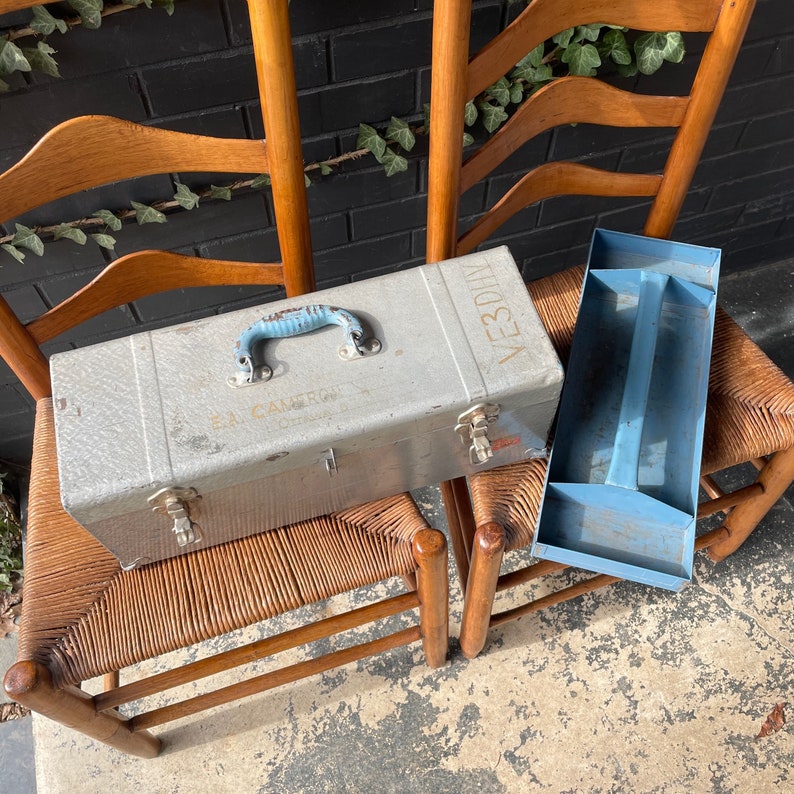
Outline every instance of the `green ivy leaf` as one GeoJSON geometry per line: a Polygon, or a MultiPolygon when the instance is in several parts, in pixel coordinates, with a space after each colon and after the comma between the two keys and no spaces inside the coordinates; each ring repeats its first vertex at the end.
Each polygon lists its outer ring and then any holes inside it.
{"type": "Polygon", "coordinates": [[[268,186],[271,184],[271,180],[269,174],[260,174],[253,179],[251,185],[251,189],[260,189],[268,186]]]}
{"type": "Polygon", "coordinates": [[[510,103],[510,82],[504,77],[502,77],[493,85],[488,88],[486,92],[497,104],[504,108],[510,103]]]}
{"type": "Polygon", "coordinates": [[[515,83],[511,85],[510,92],[510,103],[518,105],[523,101],[524,95],[523,86],[519,83],[515,83]]]}
{"type": "Polygon", "coordinates": [[[114,250],[116,243],[116,239],[111,235],[100,233],[94,233],[89,236],[100,246],[109,250],[114,250]]]}
{"type": "Polygon", "coordinates": [[[576,28],[569,28],[559,33],[552,37],[553,42],[563,48],[568,47],[575,33],[576,28]]]}
{"type": "Polygon", "coordinates": [[[150,223],[165,223],[166,219],[165,215],[152,207],[136,201],[131,201],[131,206],[135,211],[136,219],[139,225],[150,223]]]}
{"type": "Polygon", "coordinates": [[[387,177],[393,176],[394,174],[408,170],[408,163],[406,159],[392,150],[387,148],[384,153],[381,161],[384,167],[387,177]]]}
{"type": "Polygon", "coordinates": [[[44,244],[40,237],[29,227],[15,223],[16,232],[11,242],[12,246],[22,247],[41,257],[44,252],[44,244]]]}
{"type": "Polygon", "coordinates": [[[617,68],[618,73],[625,78],[630,78],[635,76],[638,74],[638,70],[636,62],[632,59],[631,63],[625,65],[621,64],[618,65],[617,68]]]}
{"type": "Polygon", "coordinates": [[[424,133],[429,135],[430,125],[430,103],[423,103],[424,127],[424,133]]]}
{"type": "Polygon", "coordinates": [[[636,55],[638,69],[640,73],[647,75],[653,74],[662,66],[664,59],[664,53],[667,46],[667,38],[664,33],[656,32],[649,32],[638,37],[634,44],[634,48],[636,55]]]}
{"type": "Polygon", "coordinates": [[[536,67],[527,62],[521,61],[511,73],[512,78],[524,80],[528,83],[533,83],[542,82],[553,79],[552,65],[547,64],[543,64],[536,67]]]}
{"type": "Polygon", "coordinates": [[[597,48],[602,59],[610,58],[616,65],[629,65],[632,61],[632,55],[627,43],[623,31],[616,29],[612,29],[607,32],[601,41],[597,46],[597,48]]]}
{"type": "Polygon", "coordinates": [[[550,81],[554,79],[553,70],[551,65],[542,65],[536,70],[535,77],[535,82],[545,82],[550,81]]]}
{"type": "Polygon", "coordinates": [[[61,223],[53,230],[53,236],[55,240],[64,239],[69,239],[80,245],[84,245],[87,239],[86,234],[79,228],[65,223],[61,223]]]}
{"type": "Polygon", "coordinates": [[[30,23],[30,28],[42,35],[48,35],[52,33],[57,29],[60,33],[64,34],[69,30],[66,22],[53,16],[45,6],[34,6],[32,9],[33,17],[30,23]]]}
{"type": "Polygon", "coordinates": [[[482,115],[483,123],[486,129],[490,133],[495,132],[503,122],[507,120],[508,115],[502,107],[492,105],[487,102],[480,102],[478,107],[482,115]]]}
{"type": "Polygon", "coordinates": [[[304,171],[304,179],[305,187],[308,188],[312,186],[312,182],[309,176],[304,171]]]}
{"type": "Polygon", "coordinates": [[[522,62],[525,60],[532,66],[536,68],[541,66],[542,64],[545,53],[545,42],[542,42],[526,55],[522,62]]]}
{"type": "Polygon", "coordinates": [[[98,29],[101,25],[102,20],[103,0],[68,0],[68,4],[73,8],[80,18],[83,26],[87,29],[98,29]]]}
{"type": "Polygon", "coordinates": [[[379,162],[383,162],[384,154],[386,150],[386,142],[373,127],[365,124],[359,124],[359,134],[356,145],[357,149],[366,149],[372,153],[379,162]]]}
{"type": "Polygon", "coordinates": [[[173,197],[176,202],[185,209],[191,210],[199,206],[200,197],[186,186],[182,183],[178,183],[176,192],[173,197]]]}
{"type": "Polygon", "coordinates": [[[463,146],[465,147],[469,146],[473,144],[475,140],[473,136],[469,132],[464,132],[463,137],[463,146]]]}
{"type": "Polygon", "coordinates": [[[599,24],[590,24],[582,26],[577,26],[575,34],[575,40],[578,42],[584,40],[594,42],[598,40],[603,25],[599,24]]]}
{"type": "Polygon", "coordinates": [[[230,188],[226,186],[220,186],[210,185],[210,198],[228,201],[232,199],[232,192],[230,188]]]}
{"type": "Polygon", "coordinates": [[[32,68],[52,77],[60,77],[60,75],[57,62],[52,58],[52,54],[56,52],[51,46],[44,42],[38,42],[37,48],[23,48],[23,52],[32,68]]]}
{"type": "Polygon", "coordinates": [[[401,146],[406,151],[411,151],[415,144],[415,136],[407,122],[392,116],[390,123],[386,131],[386,138],[393,140],[401,146]]]}
{"type": "Polygon", "coordinates": [[[12,256],[19,262],[23,262],[25,255],[24,253],[12,245],[8,244],[1,244],[0,247],[12,256]]]}
{"type": "Polygon", "coordinates": [[[324,162],[319,163],[320,168],[320,172],[322,176],[327,176],[333,173],[333,169],[328,163],[324,162]]]}
{"type": "Polygon", "coordinates": [[[0,79],[0,93],[4,93],[8,91],[10,88],[9,84],[4,81],[5,80],[0,79]]]}
{"type": "Polygon", "coordinates": [[[466,103],[464,111],[464,122],[466,126],[472,126],[477,120],[480,115],[474,102],[470,100],[466,103]]]}
{"type": "Polygon", "coordinates": [[[119,231],[122,227],[122,221],[112,212],[106,209],[102,209],[92,214],[92,217],[98,218],[104,222],[107,227],[114,231],[119,231]]]}
{"type": "Polygon", "coordinates": [[[591,76],[595,75],[595,68],[601,65],[601,60],[596,47],[591,44],[580,45],[575,44],[568,47],[562,55],[562,61],[568,64],[570,75],[591,76]]]}
{"type": "Polygon", "coordinates": [[[30,72],[32,67],[20,48],[12,42],[6,39],[0,38],[0,75],[8,75],[15,71],[30,72]]]}
{"type": "Polygon", "coordinates": [[[666,32],[666,45],[663,54],[664,61],[675,63],[679,63],[683,60],[685,53],[685,47],[683,37],[680,32],[666,32]]]}

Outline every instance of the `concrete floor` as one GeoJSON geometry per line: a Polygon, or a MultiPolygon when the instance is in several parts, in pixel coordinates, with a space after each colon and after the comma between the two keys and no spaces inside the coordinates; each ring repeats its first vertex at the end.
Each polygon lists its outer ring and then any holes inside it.
{"type": "MultiPolygon", "coordinates": [[[[69,792],[393,792],[732,792],[794,791],[794,600],[790,599],[794,569],[791,529],[794,525],[794,490],[790,490],[739,552],[718,566],[698,555],[693,584],[676,594],[625,582],[492,630],[486,651],[474,661],[463,660],[454,641],[449,665],[435,672],[423,667],[419,645],[402,648],[269,693],[166,726],[164,754],[150,761],[129,758],[38,716],[0,725],[0,790],[13,794],[69,792]],[[790,724],[767,738],[755,738],[773,706],[790,701],[790,724]]],[[[794,378],[794,261],[721,281],[721,302],[786,371],[794,378]]],[[[431,523],[443,524],[436,493],[430,488],[419,495],[431,523]]],[[[460,619],[461,595],[453,573],[451,631],[456,637],[460,619]]],[[[314,610],[324,615],[336,609],[336,602],[314,610]]],[[[239,634],[256,640],[259,626],[239,634]]],[[[567,571],[558,577],[564,581],[578,575],[567,571]]]]}

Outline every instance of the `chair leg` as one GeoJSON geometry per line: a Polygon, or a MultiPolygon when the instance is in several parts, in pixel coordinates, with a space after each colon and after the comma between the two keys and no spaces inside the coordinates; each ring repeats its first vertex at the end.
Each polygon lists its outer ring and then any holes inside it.
{"type": "Polygon", "coordinates": [[[505,547],[503,529],[497,524],[491,523],[478,527],[474,540],[469,580],[466,588],[460,640],[462,652],[469,659],[476,657],[485,645],[491,615],[505,547]]]}
{"type": "Polygon", "coordinates": [[[722,527],[727,530],[727,536],[710,546],[707,551],[711,559],[718,562],[724,559],[738,549],[751,533],[759,522],[779,499],[794,479],[794,447],[775,454],[759,473],[757,480],[763,487],[763,493],[735,507],[727,516],[722,527]]]}
{"type": "Polygon", "coordinates": [[[60,689],[54,687],[49,669],[33,661],[20,661],[8,669],[4,681],[4,688],[9,697],[38,713],[125,753],[145,758],[153,758],[159,754],[162,744],[160,740],[147,731],[133,732],[127,719],[114,710],[97,712],[92,696],[73,686],[60,689]]]}
{"type": "Polygon", "coordinates": [[[459,478],[454,480],[441,483],[440,489],[450,535],[453,553],[458,573],[461,588],[465,591],[468,579],[472,544],[475,530],[472,507],[465,478],[459,478]]]}
{"type": "Polygon", "coordinates": [[[428,666],[435,668],[444,666],[447,660],[449,632],[448,618],[449,610],[449,598],[446,537],[439,530],[427,529],[417,533],[413,540],[413,553],[418,564],[417,579],[417,588],[420,604],[420,624],[423,647],[428,666]]]}

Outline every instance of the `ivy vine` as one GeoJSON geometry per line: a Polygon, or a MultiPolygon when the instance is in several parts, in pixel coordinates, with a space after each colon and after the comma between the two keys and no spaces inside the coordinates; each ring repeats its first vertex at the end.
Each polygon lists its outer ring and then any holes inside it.
{"type": "MultiPolygon", "coordinates": [[[[23,262],[27,252],[40,256],[44,253],[46,240],[68,239],[82,246],[90,239],[103,248],[113,251],[117,241],[111,232],[118,232],[126,221],[135,220],[139,225],[167,222],[167,213],[176,210],[191,210],[197,208],[202,200],[231,200],[234,194],[245,189],[259,190],[267,187],[272,183],[268,174],[260,174],[251,179],[241,179],[226,185],[214,185],[195,191],[177,181],[176,190],[172,198],[155,202],[149,205],[131,200],[129,208],[113,211],[103,208],[83,218],[50,225],[29,227],[15,222],[15,233],[0,237],[0,248],[19,262],[23,262]]],[[[364,156],[369,152],[364,149],[344,154],[326,161],[311,164],[305,167],[305,183],[307,187],[313,185],[308,173],[316,170],[325,176],[341,163],[364,156]]]]}
{"type": "Polygon", "coordinates": [[[56,32],[64,34],[78,25],[91,30],[100,28],[103,18],[139,6],[150,8],[161,7],[170,15],[174,13],[174,0],[124,0],[118,3],[105,5],[104,0],[67,0],[67,5],[76,13],[65,16],[55,15],[43,5],[31,7],[32,16],[27,25],[18,26],[0,34],[0,93],[9,91],[10,85],[3,79],[16,72],[28,72],[37,71],[53,77],[60,77],[58,64],[54,56],[58,51],[43,39],[56,32]],[[34,46],[22,46],[14,42],[33,38],[39,39],[34,46]]]}
{"type": "MultiPolygon", "coordinates": [[[[5,487],[4,481],[6,474],[0,472],[0,593],[9,593],[21,583],[23,575],[22,546],[22,529],[14,501],[5,487]]],[[[3,614],[4,610],[0,608],[0,628],[2,630],[3,614]]],[[[4,632],[0,629],[0,640],[4,637],[4,632]]],[[[0,599],[0,607],[4,604],[0,599]]]]}
{"type": "MultiPolygon", "coordinates": [[[[599,68],[611,65],[622,77],[631,78],[638,74],[649,75],[659,70],[665,62],[680,63],[686,53],[681,32],[651,32],[638,34],[624,27],[600,24],[591,24],[567,29],[539,45],[525,56],[511,71],[465,106],[464,147],[473,144],[475,139],[472,132],[479,122],[487,133],[494,133],[524,101],[554,79],[566,75],[595,76],[599,68]]],[[[368,124],[360,124],[357,146],[368,150],[390,175],[407,169],[408,163],[402,152],[409,152],[415,144],[414,133],[423,134],[429,129],[429,107],[425,106],[424,125],[412,129],[406,122],[393,117],[383,135],[368,124]]]]}
{"type": "MultiPolygon", "coordinates": [[[[525,100],[551,81],[565,75],[595,76],[599,68],[610,66],[624,77],[654,74],[665,62],[680,63],[686,53],[680,32],[651,32],[639,34],[626,28],[602,24],[591,24],[567,29],[534,48],[508,73],[465,106],[464,146],[474,143],[477,124],[490,134],[496,131],[525,100]]],[[[83,246],[89,239],[112,252],[117,242],[112,233],[120,230],[125,221],[135,219],[139,225],[166,222],[168,212],[178,209],[193,210],[204,200],[230,200],[235,193],[244,189],[261,189],[271,184],[268,174],[220,186],[212,185],[197,192],[178,182],[173,197],[147,205],[133,200],[128,208],[115,211],[100,208],[90,216],[47,226],[30,227],[17,223],[13,234],[0,237],[0,248],[19,262],[23,262],[27,251],[39,256],[44,253],[44,240],[68,239],[83,246]]],[[[66,0],[76,15],[64,17],[55,16],[44,6],[33,6],[30,24],[0,33],[0,93],[10,88],[2,78],[16,72],[38,71],[59,78],[58,65],[53,56],[56,52],[45,40],[39,40],[35,47],[19,46],[14,42],[29,37],[45,37],[57,32],[62,34],[79,25],[91,29],[100,28],[103,17],[140,6],[164,8],[169,15],[174,12],[174,0],[127,0],[107,6],[103,0],[66,0]]],[[[407,155],[415,147],[416,135],[426,135],[429,129],[429,105],[425,105],[423,124],[412,126],[408,121],[393,117],[383,132],[368,124],[360,124],[356,150],[305,167],[307,188],[312,184],[308,173],[317,170],[323,177],[343,162],[370,154],[382,165],[388,177],[408,169],[407,155]]]]}

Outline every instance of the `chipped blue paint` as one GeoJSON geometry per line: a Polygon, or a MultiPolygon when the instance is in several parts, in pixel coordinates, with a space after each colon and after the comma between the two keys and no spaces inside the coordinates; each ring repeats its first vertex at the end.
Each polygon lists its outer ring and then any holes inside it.
{"type": "Polygon", "coordinates": [[[345,331],[345,342],[348,347],[358,350],[358,343],[364,338],[364,329],[357,317],[347,310],[327,305],[314,304],[279,312],[265,317],[250,326],[240,334],[235,345],[234,352],[236,367],[242,371],[249,371],[252,358],[252,350],[258,342],[268,339],[292,337],[304,334],[329,325],[339,325],[345,331]]]}

